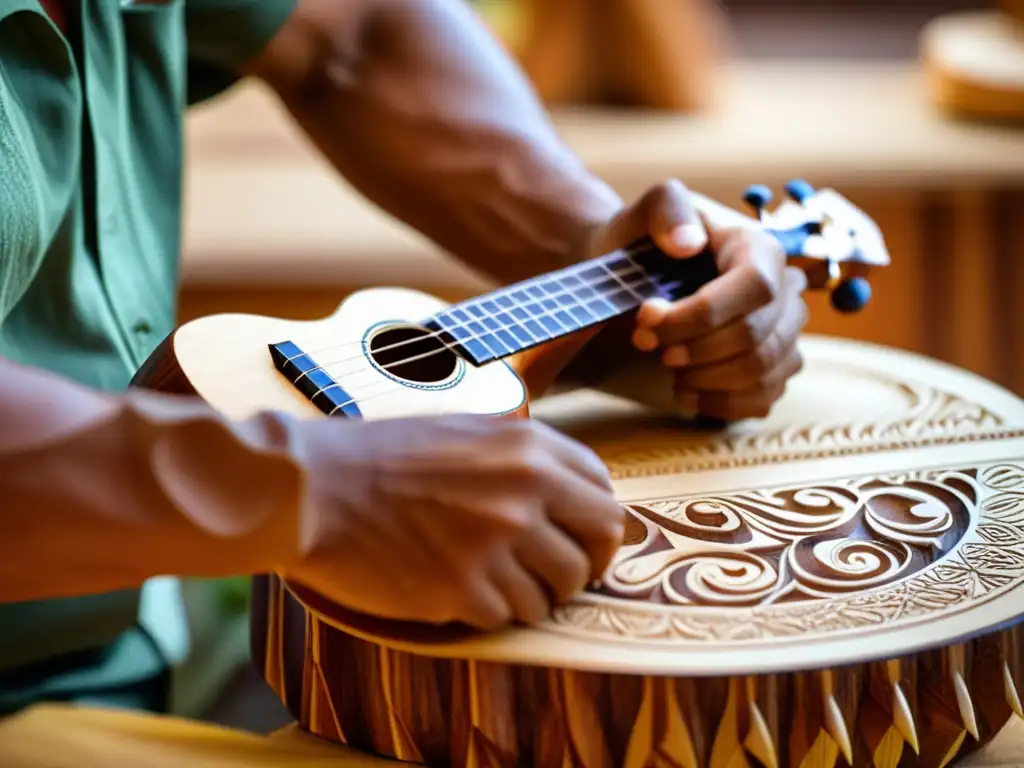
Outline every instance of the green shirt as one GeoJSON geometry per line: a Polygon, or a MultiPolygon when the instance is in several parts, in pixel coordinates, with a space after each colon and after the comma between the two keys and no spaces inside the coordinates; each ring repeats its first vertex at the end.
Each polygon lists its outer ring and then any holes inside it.
{"type": "MultiPolygon", "coordinates": [[[[292,12],[294,0],[67,0],[80,9],[82,37],[70,44],[34,0],[0,0],[0,356],[54,371],[103,390],[124,390],[135,370],[174,326],[180,243],[184,112],[188,104],[215,95],[234,82],[233,69],[258,54],[292,12]]],[[[139,593],[130,592],[79,599],[0,605],[0,713],[38,697],[84,695],[109,685],[129,684],[151,674],[165,663],[152,643],[142,648],[133,634],[139,615],[139,593]],[[129,649],[104,656],[103,664],[61,675],[12,675],[4,673],[39,658],[72,650],[75,644],[129,649]]],[[[181,635],[180,610],[168,605],[166,610],[146,610],[154,634],[181,635]]]]}

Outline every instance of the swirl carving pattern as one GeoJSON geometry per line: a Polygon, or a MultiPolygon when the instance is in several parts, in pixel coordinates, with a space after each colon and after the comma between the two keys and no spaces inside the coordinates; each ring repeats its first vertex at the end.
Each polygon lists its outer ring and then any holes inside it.
{"type": "Polygon", "coordinates": [[[610,596],[676,605],[745,606],[823,599],[880,586],[922,570],[954,547],[968,528],[979,493],[971,473],[895,478],[862,478],[814,487],[787,488],[629,505],[629,535],[608,573],[602,591],[610,596]]]}
{"type": "Polygon", "coordinates": [[[739,642],[785,638],[807,639],[821,633],[879,629],[962,609],[1024,583],[1024,467],[1013,463],[981,467],[918,471],[895,476],[861,477],[819,486],[744,492],[711,498],[695,497],[631,505],[628,535],[602,587],[558,609],[548,627],[562,633],[656,641],[739,642]]]}

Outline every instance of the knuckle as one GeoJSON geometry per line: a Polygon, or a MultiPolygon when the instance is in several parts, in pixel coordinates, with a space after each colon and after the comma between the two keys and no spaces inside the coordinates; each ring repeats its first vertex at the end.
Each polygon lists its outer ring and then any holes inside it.
{"type": "Polygon", "coordinates": [[[713,304],[706,296],[694,296],[692,307],[692,321],[694,326],[694,330],[699,334],[708,333],[716,327],[715,320],[715,309],[713,304]]]}
{"type": "Polygon", "coordinates": [[[543,483],[547,471],[545,460],[541,451],[529,450],[521,452],[516,462],[510,471],[510,480],[523,491],[530,493],[537,491],[543,483]]]}
{"type": "Polygon", "coordinates": [[[758,317],[753,313],[745,316],[740,325],[740,332],[742,335],[742,342],[747,345],[760,344],[763,340],[765,335],[764,324],[760,322],[758,317]]]}
{"type": "Polygon", "coordinates": [[[517,499],[504,499],[492,503],[487,511],[493,520],[501,522],[510,535],[515,535],[523,533],[536,523],[537,515],[537,505],[525,503],[517,499]]]}
{"type": "Polygon", "coordinates": [[[809,321],[809,309],[806,302],[802,296],[800,296],[797,301],[798,323],[797,322],[798,333],[804,329],[809,321]]]}
{"type": "Polygon", "coordinates": [[[503,421],[505,428],[505,432],[504,436],[509,439],[518,441],[518,444],[529,444],[538,440],[541,436],[541,423],[532,419],[508,419],[503,421]]]}
{"type": "Polygon", "coordinates": [[[762,386],[771,368],[770,354],[763,345],[756,353],[747,358],[749,362],[747,363],[748,373],[756,380],[757,384],[762,386]]]}
{"type": "Polygon", "coordinates": [[[795,376],[803,370],[805,366],[805,361],[803,356],[799,350],[794,349],[790,368],[791,372],[791,376],[795,376]]]}
{"type": "Polygon", "coordinates": [[[777,289],[774,281],[763,271],[753,266],[748,269],[749,280],[751,285],[751,292],[754,302],[759,306],[765,306],[776,300],[777,296],[777,289]]]}
{"type": "Polygon", "coordinates": [[[784,273],[784,284],[795,296],[801,296],[807,285],[807,277],[805,272],[800,268],[793,266],[787,266],[784,273]]]}
{"type": "Polygon", "coordinates": [[[768,256],[772,264],[777,266],[773,271],[778,274],[784,272],[788,267],[787,262],[786,251],[779,239],[765,231],[758,230],[750,233],[755,239],[753,243],[758,250],[768,256]]]}
{"type": "Polygon", "coordinates": [[[662,196],[667,198],[680,197],[684,197],[690,193],[688,189],[678,178],[669,178],[661,183],[656,187],[662,196]]]}
{"type": "Polygon", "coordinates": [[[771,334],[760,346],[754,356],[755,361],[756,375],[761,377],[762,383],[778,366],[782,359],[782,344],[778,334],[771,334]]]}

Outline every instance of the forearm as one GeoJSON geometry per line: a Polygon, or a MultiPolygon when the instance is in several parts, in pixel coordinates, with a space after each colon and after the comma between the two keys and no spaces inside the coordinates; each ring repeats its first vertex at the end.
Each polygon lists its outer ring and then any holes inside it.
{"type": "Polygon", "coordinates": [[[286,456],[285,435],[269,417],[234,426],[223,421],[198,400],[139,392],[117,397],[101,395],[63,379],[0,359],[0,589],[0,601],[17,601],[103,592],[135,586],[152,576],[165,574],[210,577],[253,572],[287,560],[298,543],[297,526],[300,476],[286,456]]]}
{"type": "MultiPolygon", "coordinates": [[[[590,173],[560,139],[526,79],[462,0],[365,0],[366,11],[359,20],[359,42],[347,43],[344,19],[337,22],[339,37],[328,56],[317,60],[300,86],[268,63],[253,70],[270,81],[315,144],[361,193],[471,266],[501,282],[511,282],[579,260],[584,240],[593,225],[607,220],[622,204],[616,194],[590,173]]],[[[276,63],[288,59],[288,49],[302,46],[284,34],[266,60],[276,63]]],[[[304,6],[317,7],[317,0],[306,0],[304,6]]]]}

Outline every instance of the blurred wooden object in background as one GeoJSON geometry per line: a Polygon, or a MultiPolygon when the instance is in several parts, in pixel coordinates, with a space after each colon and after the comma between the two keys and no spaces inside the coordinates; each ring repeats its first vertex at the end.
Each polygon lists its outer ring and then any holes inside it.
{"type": "MultiPolygon", "coordinates": [[[[886,236],[894,263],[877,277],[873,302],[858,316],[840,316],[826,305],[826,297],[812,296],[809,331],[855,338],[931,355],[962,366],[1024,394],[1024,313],[1018,308],[1024,277],[1024,131],[945,120],[928,102],[923,74],[915,63],[784,62],[740,61],[722,65],[720,96],[707,112],[696,115],[610,111],[593,108],[555,111],[556,126],[587,165],[629,200],[655,182],[673,176],[721,202],[738,207],[745,186],[760,182],[777,189],[792,176],[837,189],[876,220],[886,236]]],[[[482,279],[354,194],[310,147],[264,90],[244,85],[220,101],[196,110],[189,122],[188,185],[182,320],[212,312],[241,311],[308,319],[329,314],[349,291],[376,285],[405,285],[451,300],[465,298],[487,286],[482,279]]]]}
{"type": "Polygon", "coordinates": [[[1009,16],[1017,23],[1024,24],[1024,0],[996,0],[997,6],[1001,11],[1009,16]]]}
{"type": "Polygon", "coordinates": [[[549,105],[582,104],[610,104],[689,112],[704,108],[712,97],[715,62],[725,28],[716,0],[617,0],[608,3],[589,0],[517,0],[516,13],[521,15],[514,41],[509,44],[544,101],[549,105]]]}
{"type": "Polygon", "coordinates": [[[927,25],[921,34],[921,54],[928,76],[931,97],[940,110],[951,116],[977,119],[1024,122],[1024,29],[1008,15],[997,10],[942,15],[927,25]]]}

